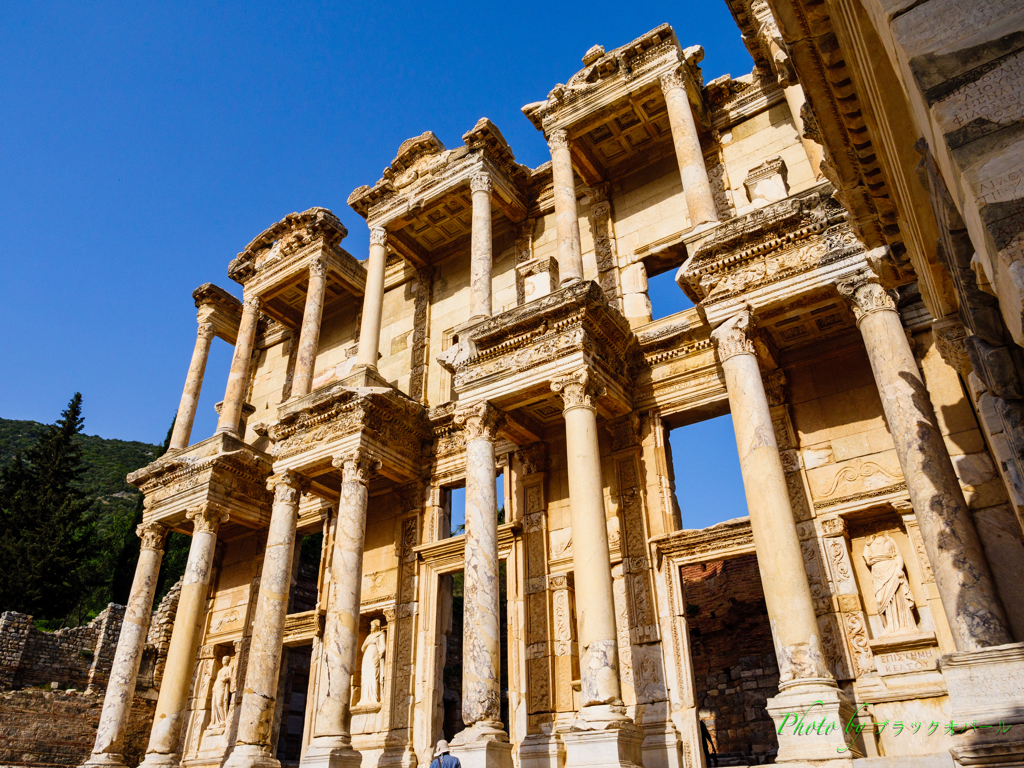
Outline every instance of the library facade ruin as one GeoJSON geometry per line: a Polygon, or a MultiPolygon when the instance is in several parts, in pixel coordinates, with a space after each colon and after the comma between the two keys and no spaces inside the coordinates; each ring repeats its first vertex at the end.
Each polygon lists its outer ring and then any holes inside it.
{"type": "MultiPolygon", "coordinates": [[[[520,165],[496,125],[483,118],[450,150],[431,132],[404,141],[378,181],[356,188],[347,201],[370,227],[369,256],[360,260],[344,249],[345,226],[325,207],[290,214],[255,238],[227,267],[244,300],[208,283],[197,289],[198,333],[169,452],[129,478],[145,495],[142,551],[89,766],[118,766],[166,532],[193,536],[143,766],[428,766],[442,737],[466,768],[657,767],[779,763],[846,766],[1024,764],[1024,541],[1021,537],[1019,315],[1011,241],[985,239],[986,214],[956,195],[965,172],[948,161],[979,132],[916,153],[917,177],[906,171],[926,113],[914,114],[916,75],[901,78],[873,109],[891,108],[894,118],[880,127],[860,86],[876,60],[855,59],[847,36],[801,37],[800,20],[824,30],[834,3],[729,0],[757,66],[750,75],[703,82],[700,47],[684,47],[666,24],[619,48],[587,50],[581,70],[522,111],[547,140],[552,160],[535,169],[520,165]],[[687,530],[687,488],[717,478],[674,473],[668,431],[730,413],[750,517],[687,530]],[[213,337],[235,346],[215,435],[190,434],[213,337]],[[693,308],[654,319],[647,278],[671,271],[693,308]],[[451,499],[465,488],[465,531],[453,529],[451,499]]],[[[1014,144],[974,148],[1005,156],[1014,144]]]]}

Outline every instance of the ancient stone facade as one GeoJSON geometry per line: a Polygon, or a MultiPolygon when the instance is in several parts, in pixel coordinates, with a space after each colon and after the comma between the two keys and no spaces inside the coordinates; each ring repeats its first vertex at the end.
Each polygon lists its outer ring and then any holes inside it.
{"type": "MultiPolygon", "coordinates": [[[[484,117],[450,150],[431,132],[404,141],[378,181],[355,189],[347,202],[370,226],[370,254],[360,261],[343,249],[346,227],[324,207],[289,215],[254,239],[228,266],[244,300],[208,285],[195,292],[199,326],[171,452],[129,477],[146,496],[143,548],[128,613],[151,600],[166,530],[193,535],[144,766],[427,766],[443,734],[466,768],[699,767],[713,750],[734,761],[851,766],[856,758],[882,765],[969,763],[963,723],[1020,725],[1024,616],[1019,570],[1024,549],[1010,470],[971,407],[996,385],[979,375],[965,384],[965,357],[935,300],[934,282],[895,240],[882,186],[841,175],[773,35],[753,74],[703,83],[701,47],[684,48],[666,24],[614,50],[587,50],[583,69],[522,110],[547,140],[552,161],[533,169],[520,165],[496,126],[484,117]],[[731,413],[749,516],[700,530],[684,529],[688,486],[717,479],[673,473],[668,431],[731,413]],[[212,334],[235,347],[216,434],[192,441],[191,428],[212,334]],[[693,308],[655,319],[647,278],[672,270],[693,308]],[[452,500],[465,488],[465,530],[453,530],[452,500]],[[316,590],[295,586],[303,567],[316,570],[316,590]],[[745,631],[743,642],[727,648],[729,631],[745,631]]],[[[140,672],[143,631],[121,634],[91,765],[123,765],[127,704],[140,672]]],[[[997,728],[985,755],[1020,761],[1020,736],[997,728]]],[[[736,12],[742,24],[775,24],[765,6],[736,12]]]]}

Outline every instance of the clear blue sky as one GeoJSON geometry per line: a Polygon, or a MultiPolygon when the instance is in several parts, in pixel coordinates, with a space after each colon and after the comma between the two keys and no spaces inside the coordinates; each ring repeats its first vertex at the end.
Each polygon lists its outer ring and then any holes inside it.
{"type": "MultiPolygon", "coordinates": [[[[547,145],[519,110],[579,70],[583,53],[597,42],[611,49],[666,21],[674,25],[683,45],[705,46],[704,78],[748,73],[752,65],[723,0],[699,3],[402,3],[45,3],[7,4],[0,30],[0,210],[7,235],[0,261],[0,316],[5,330],[1,346],[0,417],[53,421],[75,391],[83,392],[86,433],[159,443],[176,408],[196,331],[190,291],[209,280],[239,294],[241,288],[226,278],[227,264],[257,233],[286,214],[320,204],[336,212],[351,231],[344,245],[362,259],[369,240],[364,222],[344,202],[355,186],[375,183],[403,140],[430,128],[451,148],[481,115],[497,123],[521,162],[535,166],[547,160],[547,145]]],[[[212,433],[216,419],[211,405],[222,397],[230,350],[216,342],[193,436],[212,433]]]]}

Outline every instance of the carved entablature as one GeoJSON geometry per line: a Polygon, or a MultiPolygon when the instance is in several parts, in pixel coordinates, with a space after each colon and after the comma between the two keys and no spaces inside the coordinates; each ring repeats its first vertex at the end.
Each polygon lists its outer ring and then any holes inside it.
{"type": "Polygon", "coordinates": [[[659,569],[665,557],[675,565],[715,561],[754,553],[754,545],[749,516],[726,521],[707,528],[681,530],[651,539],[650,543],[653,548],[659,569]]]}
{"type": "Polygon", "coordinates": [[[492,185],[492,202],[513,222],[523,221],[527,212],[525,195],[529,180],[529,169],[517,163],[510,147],[496,126],[488,118],[481,118],[472,129],[463,136],[464,146],[449,151],[431,131],[403,142],[396,157],[373,187],[363,185],[350,194],[347,203],[373,227],[386,227],[390,234],[389,245],[413,263],[426,263],[430,252],[447,244],[440,233],[454,231],[449,227],[432,233],[424,230],[436,228],[445,219],[468,220],[470,206],[463,200],[448,200],[450,194],[467,186],[473,178],[488,177],[492,185]],[[401,231],[410,224],[415,224],[408,233],[401,231]]]}
{"type": "Polygon", "coordinates": [[[600,287],[592,281],[580,281],[530,303],[488,319],[467,330],[474,351],[455,365],[455,387],[462,400],[490,400],[500,407],[514,406],[523,393],[546,387],[557,378],[584,368],[593,372],[607,387],[607,396],[600,399],[599,409],[613,415],[633,410],[630,386],[638,359],[635,339],[625,318],[608,304],[600,287]]]}
{"type": "Polygon", "coordinates": [[[784,100],[783,89],[774,76],[765,76],[756,68],[752,73],[735,79],[728,75],[721,76],[708,83],[706,89],[706,100],[711,112],[711,121],[715,129],[724,130],[767,109],[784,100]]]}
{"type": "Polygon", "coordinates": [[[196,288],[192,295],[198,312],[199,324],[210,323],[213,334],[221,338],[233,346],[236,342],[238,329],[241,316],[241,302],[225,290],[211,283],[206,283],[196,288]]]}
{"type": "Polygon", "coordinates": [[[271,458],[229,434],[220,433],[182,451],[163,457],[128,475],[128,481],[140,489],[144,496],[144,522],[160,522],[171,527],[179,525],[185,520],[187,511],[205,504],[215,504],[229,511],[232,522],[252,527],[266,526],[269,522],[272,497],[265,484],[271,473],[271,458]]]}
{"type": "Polygon", "coordinates": [[[317,207],[303,212],[290,214],[255,238],[229,265],[228,276],[245,286],[245,296],[257,296],[263,300],[262,311],[287,326],[295,328],[301,323],[305,294],[303,288],[312,273],[326,270],[327,288],[325,304],[343,296],[357,297],[362,295],[365,287],[365,267],[339,245],[347,233],[346,228],[330,210],[317,207]]]}
{"type": "Polygon", "coordinates": [[[275,472],[293,469],[315,475],[330,470],[333,457],[361,449],[369,451],[382,461],[380,474],[402,482],[419,477],[422,443],[431,439],[424,407],[392,389],[367,387],[354,389],[336,383],[287,402],[279,407],[277,421],[268,426],[261,425],[255,429],[270,439],[275,472]]]}
{"type": "Polygon", "coordinates": [[[846,219],[847,213],[830,197],[830,185],[826,184],[723,223],[691,247],[692,255],[678,272],[677,281],[692,300],[700,302],[707,320],[714,327],[748,304],[759,318],[759,325],[765,325],[779,349],[805,343],[814,338],[846,331],[853,317],[825,290],[835,282],[836,275],[847,275],[864,262],[864,247],[856,238],[846,219]],[[761,313],[784,306],[786,311],[782,317],[772,314],[772,323],[760,323],[761,313]]]}

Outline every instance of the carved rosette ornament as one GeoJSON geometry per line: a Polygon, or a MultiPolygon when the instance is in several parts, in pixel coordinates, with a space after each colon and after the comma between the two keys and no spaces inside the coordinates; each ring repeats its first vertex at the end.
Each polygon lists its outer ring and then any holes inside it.
{"type": "Polygon", "coordinates": [[[755,355],[754,343],[750,337],[753,326],[750,310],[744,310],[724,323],[711,333],[711,339],[717,351],[720,363],[724,364],[726,360],[737,355],[746,354],[755,355]]]}
{"type": "Polygon", "coordinates": [[[194,533],[207,532],[216,534],[220,524],[226,522],[229,518],[229,511],[220,505],[209,501],[186,511],[186,519],[191,520],[194,526],[194,533]]]}
{"type": "Polygon", "coordinates": [[[297,505],[301,496],[309,488],[309,479],[293,470],[287,470],[281,474],[273,475],[267,480],[267,489],[274,492],[274,503],[280,503],[293,504],[297,505]]]}
{"type": "Polygon", "coordinates": [[[386,246],[387,242],[387,230],[381,227],[375,227],[370,229],[370,245],[386,246]]]}
{"type": "Polygon", "coordinates": [[[682,73],[678,68],[661,75],[660,80],[661,88],[663,92],[667,92],[672,89],[685,87],[685,81],[682,73]]]}
{"type": "Polygon", "coordinates": [[[606,393],[606,388],[591,375],[589,371],[584,369],[552,381],[551,389],[563,399],[563,412],[572,408],[581,407],[596,409],[596,403],[598,398],[606,393]]]}
{"type": "Polygon", "coordinates": [[[493,186],[492,177],[486,172],[482,171],[473,175],[470,180],[470,187],[472,192],[482,192],[488,194],[492,192],[493,186]]]}
{"type": "Polygon", "coordinates": [[[498,432],[504,424],[504,414],[488,402],[482,402],[456,412],[453,417],[454,424],[464,430],[466,442],[481,439],[494,442],[498,432]]]}
{"type": "Polygon", "coordinates": [[[892,292],[888,291],[880,284],[880,280],[876,274],[869,270],[864,270],[837,282],[837,290],[850,304],[854,312],[858,326],[865,316],[874,312],[883,311],[896,311],[896,305],[892,292]]]}
{"type": "Polygon", "coordinates": [[[367,487],[370,481],[382,466],[381,460],[373,454],[365,450],[357,450],[349,453],[334,457],[332,461],[333,466],[341,470],[343,483],[357,483],[367,487]]]}
{"type": "Polygon", "coordinates": [[[313,259],[309,265],[309,271],[310,277],[322,277],[326,276],[327,270],[327,266],[325,261],[321,259],[313,259]]]}
{"type": "Polygon", "coordinates": [[[144,523],[137,526],[136,533],[140,539],[142,548],[157,551],[163,551],[166,534],[168,530],[167,526],[156,522],[144,523]]]}
{"type": "Polygon", "coordinates": [[[197,333],[198,337],[206,341],[212,341],[215,335],[215,330],[213,324],[209,322],[200,322],[198,326],[197,333]]]}
{"type": "Polygon", "coordinates": [[[557,129],[550,132],[547,136],[548,145],[550,150],[563,149],[569,148],[569,141],[567,131],[563,129],[557,129]]]}

